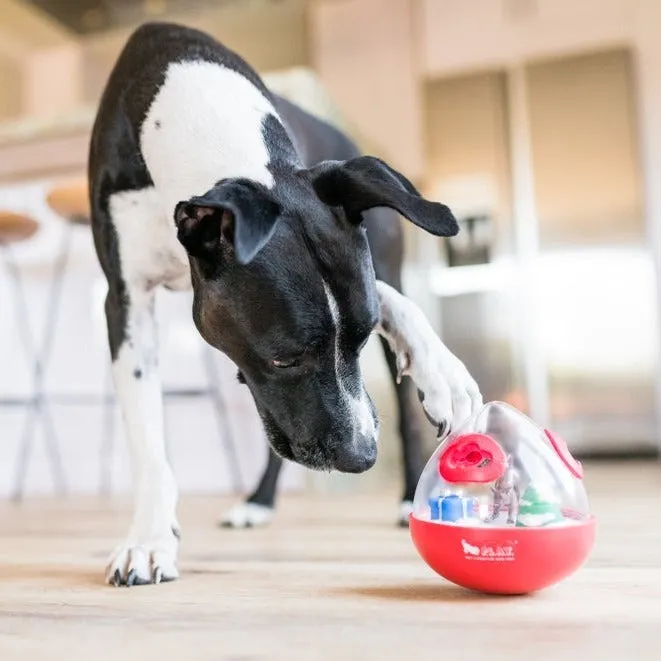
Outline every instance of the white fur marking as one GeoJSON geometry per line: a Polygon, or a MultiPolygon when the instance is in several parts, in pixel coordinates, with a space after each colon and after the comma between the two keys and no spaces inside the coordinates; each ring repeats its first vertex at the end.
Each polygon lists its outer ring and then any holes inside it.
{"type": "Polygon", "coordinates": [[[169,218],[177,202],[206,192],[220,180],[231,177],[245,177],[271,188],[275,182],[268,168],[269,155],[262,133],[262,122],[268,114],[278,116],[271,103],[250,81],[240,74],[215,63],[199,61],[185,61],[172,64],[168,67],[164,82],[151,104],[142,127],[140,139],[143,156],[152,178],[165,203],[165,211],[169,218]]]}
{"type": "Polygon", "coordinates": [[[118,193],[111,196],[109,202],[110,214],[118,236],[120,262],[123,280],[141,290],[159,284],[164,284],[173,289],[182,290],[191,287],[189,264],[185,249],[177,239],[174,222],[163,213],[158,192],[152,187],[143,189],[118,193]]]}
{"type": "Polygon", "coordinates": [[[335,374],[338,387],[344,398],[354,421],[358,423],[360,434],[367,436],[374,435],[376,431],[373,416],[364,391],[358,399],[352,393],[348,391],[343,382],[342,375],[342,361],[340,349],[340,341],[341,321],[339,307],[335,298],[325,280],[323,284],[333,322],[336,330],[335,335],[335,374]]]}
{"type": "Polygon", "coordinates": [[[259,504],[246,502],[237,505],[230,510],[221,520],[221,525],[224,527],[238,528],[255,527],[260,527],[268,525],[271,521],[273,517],[273,509],[259,504]]]}
{"type": "Polygon", "coordinates": [[[398,521],[400,525],[409,525],[409,517],[413,510],[413,501],[402,501],[400,504],[398,516],[398,521]]]}

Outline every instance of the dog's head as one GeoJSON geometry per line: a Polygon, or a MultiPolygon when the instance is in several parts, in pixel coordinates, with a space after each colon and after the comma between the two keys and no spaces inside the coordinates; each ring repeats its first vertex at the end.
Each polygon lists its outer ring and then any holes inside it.
{"type": "Polygon", "coordinates": [[[345,472],[361,472],[371,467],[376,459],[377,416],[372,402],[365,389],[359,365],[359,354],[377,323],[379,310],[373,265],[361,214],[375,207],[390,207],[432,235],[453,236],[459,229],[448,207],[424,200],[409,181],[380,160],[372,157],[360,157],[344,162],[324,162],[312,168],[278,174],[271,189],[245,179],[222,180],[204,195],[179,203],[175,212],[178,236],[189,255],[194,290],[193,317],[203,339],[226,354],[239,368],[239,378],[249,386],[273,448],[282,456],[314,469],[335,469],[345,472]]]}

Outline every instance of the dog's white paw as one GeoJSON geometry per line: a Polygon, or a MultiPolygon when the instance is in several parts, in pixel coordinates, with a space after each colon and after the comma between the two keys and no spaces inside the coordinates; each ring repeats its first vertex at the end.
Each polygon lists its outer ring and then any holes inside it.
{"type": "Polygon", "coordinates": [[[436,348],[434,355],[430,355],[427,360],[419,362],[415,369],[413,378],[419,390],[423,408],[431,420],[438,425],[442,434],[447,433],[465,420],[482,407],[483,399],[478,386],[462,362],[443,345],[436,348]]]}
{"type": "MultiPolygon", "coordinates": [[[[136,488],[137,501],[130,530],[125,541],[112,552],[106,568],[106,581],[116,586],[132,586],[173,581],[179,577],[176,565],[179,542],[181,535],[176,515],[177,487],[170,469],[165,464],[157,470],[144,470],[136,488]]],[[[147,469],[156,467],[147,465],[147,469]]]]}
{"type": "Polygon", "coordinates": [[[398,520],[398,525],[402,527],[409,527],[409,516],[413,510],[413,502],[407,500],[401,502],[399,507],[398,520]]]}
{"type": "Polygon", "coordinates": [[[222,527],[235,528],[241,528],[262,527],[267,525],[271,522],[274,513],[273,508],[253,503],[245,502],[235,506],[221,519],[220,524],[222,527]]]}
{"type": "Polygon", "coordinates": [[[464,365],[443,343],[434,331],[426,317],[418,305],[382,281],[377,281],[377,290],[380,302],[380,320],[377,330],[388,342],[396,357],[399,378],[409,375],[419,390],[423,407],[429,418],[438,426],[441,434],[445,434],[476,412],[484,404],[479,387],[464,365]]]}
{"type": "Polygon", "coordinates": [[[177,527],[173,527],[160,534],[156,535],[150,539],[139,542],[130,538],[124,543],[117,547],[111,555],[106,571],[106,581],[112,585],[119,586],[135,586],[172,581],[177,579],[179,575],[176,565],[178,546],[180,534],[177,527]]]}

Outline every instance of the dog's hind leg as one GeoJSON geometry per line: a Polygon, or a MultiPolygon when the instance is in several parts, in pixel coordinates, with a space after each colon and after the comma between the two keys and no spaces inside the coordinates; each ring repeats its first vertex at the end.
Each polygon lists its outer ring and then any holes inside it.
{"type": "Polygon", "coordinates": [[[282,467],[283,459],[268,445],[268,462],[257,487],[251,495],[243,502],[230,509],[220,521],[220,526],[232,528],[240,528],[264,526],[270,523],[273,517],[277,490],[277,483],[282,467]]]}
{"type": "Polygon", "coordinates": [[[106,572],[107,581],[116,585],[138,585],[173,580],[179,576],[176,566],[179,532],[176,516],[177,489],[174,477],[166,456],[164,439],[162,393],[158,369],[157,333],[154,306],[154,282],[145,276],[145,268],[156,267],[151,244],[144,239],[150,234],[150,191],[130,191],[113,196],[107,201],[108,213],[105,218],[97,208],[93,222],[96,246],[108,283],[108,292],[105,306],[114,382],[130,453],[134,493],[133,520],[127,536],[112,554],[106,572]]]}

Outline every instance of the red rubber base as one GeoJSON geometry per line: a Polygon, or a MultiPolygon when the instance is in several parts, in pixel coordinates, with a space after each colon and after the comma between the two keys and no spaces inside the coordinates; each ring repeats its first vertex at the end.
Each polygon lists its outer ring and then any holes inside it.
{"type": "Polygon", "coordinates": [[[592,517],[585,521],[566,526],[535,528],[487,528],[460,526],[422,520],[410,515],[409,528],[414,545],[425,562],[439,575],[462,587],[490,594],[524,594],[541,590],[558,582],[575,572],[587,559],[593,547],[596,533],[596,519],[592,517]]]}

